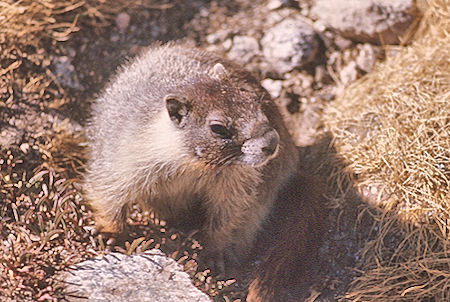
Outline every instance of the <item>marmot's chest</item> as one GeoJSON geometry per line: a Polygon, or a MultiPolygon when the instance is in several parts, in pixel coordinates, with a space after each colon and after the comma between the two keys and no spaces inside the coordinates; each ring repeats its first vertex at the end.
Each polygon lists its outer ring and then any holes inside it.
{"type": "Polygon", "coordinates": [[[189,171],[188,169],[179,174],[168,177],[162,177],[156,180],[151,184],[149,197],[151,198],[150,202],[155,209],[162,211],[169,205],[176,207],[186,208],[193,202],[197,202],[200,200],[206,200],[212,197],[219,200],[243,199],[242,200],[255,198],[258,194],[257,193],[261,179],[259,172],[255,170],[246,171],[250,169],[241,169],[237,167],[228,166],[219,171],[213,170],[200,172],[197,170],[189,171]]]}
{"type": "Polygon", "coordinates": [[[206,195],[205,188],[201,175],[197,175],[188,172],[184,172],[175,176],[167,177],[161,177],[157,179],[151,184],[149,186],[149,200],[148,201],[154,209],[160,212],[164,212],[168,207],[173,208],[187,208],[191,202],[197,202],[206,195]]]}

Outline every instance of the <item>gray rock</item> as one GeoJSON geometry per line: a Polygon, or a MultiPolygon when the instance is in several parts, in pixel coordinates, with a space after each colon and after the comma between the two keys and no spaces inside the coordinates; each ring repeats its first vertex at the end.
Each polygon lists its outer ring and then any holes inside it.
{"type": "Polygon", "coordinates": [[[229,30],[224,29],[210,34],[206,36],[206,41],[210,44],[216,44],[225,40],[231,35],[231,31],[229,30]]]}
{"type": "Polygon", "coordinates": [[[261,81],[261,85],[269,92],[272,98],[277,98],[281,95],[282,87],[282,81],[280,80],[273,80],[268,78],[261,81]]]}
{"type": "Polygon", "coordinates": [[[413,0],[363,0],[316,0],[311,12],[311,14],[326,22],[328,26],[338,31],[343,36],[358,42],[365,42],[391,44],[396,44],[400,42],[399,38],[404,34],[413,21],[415,12],[413,0]]]}
{"type": "Polygon", "coordinates": [[[124,12],[121,12],[121,13],[117,15],[115,22],[116,22],[116,26],[122,31],[126,29],[129,26],[130,22],[130,15],[124,12]]]}
{"type": "Polygon", "coordinates": [[[295,68],[299,68],[312,61],[315,57],[317,53],[319,44],[317,36],[312,26],[306,23],[300,17],[288,17],[267,31],[261,40],[261,44],[264,56],[269,63],[274,71],[282,74],[290,71],[295,68]]]}
{"type": "Polygon", "coordinates": [[[159,302],[171,302],[212,301],[209,297],[194,286],[187,273],[183,272],[182,267],[172,259],[167,257],[160,250],[154,249],[140,254],[132,255],[126,255],[118,253],[111,253],[100,259],[94,259],[88,260],[71,267],[61,277],[67,285],[64,292],[68,301],[96,301],[159,302]]]}
{"type": "Polygon", "coordinates": [[[359,50],[359,53],[355,59],[355,61],[358,67],[362,70],[366,72],[371,72],[372,68],[376,61],[378,54],[379,50],[378,52],[373,45],[365,43],[366,44],[361,44],[357,45],[357,49],[359,50]]]}
{"type": "Polygon", "coordinates": [[[248,63],[252,58],[260,53],[258,41],[254,38],[249,36],[235,36],[232,41],[232,46],[228,53],[228,57],[232,60],[242,63],[248,63]]]}
{"type": "Polygon", "coordinates": [[[342,84],[347,85],[355,81],[358,75],[357,66],[356,62],[354,61],[350,61],[347,65],[342,68],[339,73],[342,84]]]}

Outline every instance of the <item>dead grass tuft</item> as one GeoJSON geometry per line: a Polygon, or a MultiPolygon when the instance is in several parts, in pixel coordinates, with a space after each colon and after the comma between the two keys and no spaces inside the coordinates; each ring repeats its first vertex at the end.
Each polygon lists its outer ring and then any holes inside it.
{"type": "Polygon", "coordinates": [[[377,226],[379,230],[377,238],[368,242],[361,251],[363,262],[361,270],[361,275],[352,282],[350,289],[345,296],[346,301],[394,301],[448,301],[450,297],[450,255],[447,248],[448,238],[443,238],[440,232],[427,225],[399,227],[398,222],[398,216],[393,213],[385,212],[385,215],[377,215],[380,220],[377,226]]]}
{"type": "Polygon", "coordinates": [[[0,158],[1,165],[0,176],[1,199],[0,212],[2,218],[0,248],[2,256],[0,263],[0,287],[3,296],[8,296],[14,299],[37,299],[43,297],[54,298],[55,290],[50,285],[53,281],[55,272],[66,266],[77,262],[96,253],[89,247],[89,234],[85,220],[88,215],[85,208],[79,206],[80,197],[73,185],[73,180],[64,173],[60,173],[42,164],[43,153],[36,151],[36,168],[29,173],[29,163],[25,162],[26,155],[20,152],[2,151],[0,158]]]}
{"type": "Polygon", "coordinates": [[[41,146],[40,150],[45,156],[43,166],[47,168],[53,168],[56,172],[63,173],[70,173],[72,178],[79,182],[83,172],[85,171],[85,163],[87,159],[87,144],[86,139],[83,134],[78,132],[72,133],[68,133],[64,131],[54,133],[56,134],[46,139],[47,144],[41,146]]]}
{"type": "Polygon", "coordinates": [[[38,100],[52,100],[56,97],[62,97],[65,93],[63,88],[59,86],[49,67],[51,63],[50,53],[56,51],[62,46],[57,43],[69,40],[74,32],[78,31],[81,25],[85,26],[100,27],[106,26],[112,23],[115,14],[128,5],[128,1],[73,0],[55,1],[50,0],[38,1],[26,0],[22,1],[6,0],[0,0],[0,73],[1,83],[6,89],[1,90],[1,96],[7,105],[20,98],[26,93],[28,99],[32,98],[38,100]]]}
{"type": "Polygon", "coordinates": [[[383,209],[377,216],[378,235],[376,239],[369,242],[361,253],[363,260],[361,276],[354,281],[346,298],[355,301],[379,301],[389,297],[389,301],[423,301],[429,298],[445,301],[450,300],[450,291],[448,280],[450,273],[450,255],[446,252],[450,239],[450,46],[450,8],[448,2],[442,0],[428,1],[428,7],[415,41],[411,46],[393,49],[389,49],[386,61],[378,65],[375,71],[346,89],[336,102],[326,113],[325,120],[334,137],[334,144],[338,152],[348,164],[347,171],[356,176],[353,182],[371,206],[378,206],[383,209]],[[389,240],[396,236],[398,240],[389,240]]]}

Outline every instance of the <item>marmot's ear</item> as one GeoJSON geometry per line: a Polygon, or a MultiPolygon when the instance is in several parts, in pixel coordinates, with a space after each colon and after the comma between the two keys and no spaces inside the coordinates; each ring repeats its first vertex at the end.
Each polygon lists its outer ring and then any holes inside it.
{"type": "Polygon", "coordinates": [[[219,80],[225,78],[228,74],[228,73],[224,66],[220,63],[217,63],[212,67],[211,72],[211,76],[214,78],[219,80]]]}
{"type": "Polygon", "coordinates": [[[189,106],[185,99],[176,95],[167,95],[164,100],[165,100],[166,107],[170,117],[173,122],[178,126],[183,126],[186,117],[189,111],[189,106]]]}

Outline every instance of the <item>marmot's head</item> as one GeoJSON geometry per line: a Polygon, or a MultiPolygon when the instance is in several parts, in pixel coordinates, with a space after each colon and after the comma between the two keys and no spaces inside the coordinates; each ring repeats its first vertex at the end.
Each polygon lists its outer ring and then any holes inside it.
{"type": "Polygon", "coordinates": [[[183,132],[185,139],[185,144],[196,158],[209,165],[220,166],[234,164],[241,165],[262,166],[269,160],[276,156],[279,146],[280,136],[270,123],[267,114],[270,106],[274,106],[267,93],[251,75],[245,72],[239,71],[239,74],[228,74],[223,65],[219,63],[212,68],[210,73],[201,78],[196,79],[194,84],[181,88],[165,97],[166,108],[173,124],[183,132]]]}

